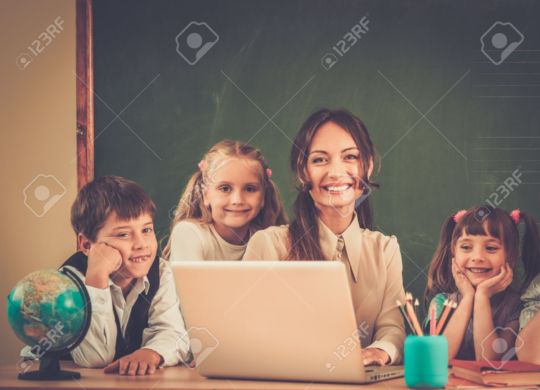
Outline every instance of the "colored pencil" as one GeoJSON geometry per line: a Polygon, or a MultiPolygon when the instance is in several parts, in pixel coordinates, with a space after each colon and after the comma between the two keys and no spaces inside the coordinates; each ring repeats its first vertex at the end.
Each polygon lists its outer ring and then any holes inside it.
{"type": "Polygon", "coordinates": [[[446,299],[444,303],[444,309],[442,313],[438,323],[435,331],[435,335],[440,335],[438,334],[442,333],[444,327],[449,317],[452,306],[453,301],[448,299],[446,299]]]}
{"type": "Polygon", "coordinates": [[[429,309],[430,331],[430,335],[432,336],[436,335],[436,331],[435,333],[436,327],[436,305],[432,303],[429,309]]]}
{"type": "Polygon", "coordinates": [[[405,309],[399,300],[396,300],[396,303],[403,317],[411,332],[411,333],[416,334],[416,332],[413,326],[412,325],[410,320],[407,315],[405,311],[405,309]]]}
{"type": "Polygon", "coordinates": [[[456,301],[451,300],[449,303],[450,308],[446,322],[442,327],[440,331],[442,332],[440,333],[444,332],[444,331],[454,312],[458,305],[456,301]]]}
{"type": "Polygon", "coordinates": [[[423,336],[424,334],[416,316],[414,312],[414,311],[412,303],[413,298],[411,293],[406,293],[406,305],[407,313],[409,316],[418,336],[423,336]]]}

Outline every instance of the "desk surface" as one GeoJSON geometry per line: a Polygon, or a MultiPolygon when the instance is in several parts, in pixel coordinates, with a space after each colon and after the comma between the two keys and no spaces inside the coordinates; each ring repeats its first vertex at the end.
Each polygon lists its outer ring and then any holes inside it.
{"type": "MultiPolygon", "coordinates": [[[[272,390],[279,389],[318,390],[341,389],[345,390],[362,388],[381,389],[389,390],[394,389],[406,389],[403,378],[390,380],[367,385],[346,385],[300,382],[255,381],[247,380],[219,379],[208,379],[199,375],[194,369],[180,366],[158,370],[153,376],[135,377],[120,376],[116,374],[104,374],[102,369],[90,369],[78,368],[71,362],[64,362],[61,368],[65,370],[75,370],[81,373],[81,379],[77,380],[57,381],[29,381],[17,380],[18,368],[15,364],[0,366],[0,389],[30,389],[43,388],[85,390],[96,389],[166,389],[175,390],[192,389],[263,390],[268,389],[272,390]]],[[[480,388],[480,386],[451,377],[448,388],[480,388]]],[[[32,369],[37,369],[37,364],[32,369]]]]}
{"type": "MultiPolygon", "coordinates": [[[[61,364],[63,370],[75,370],[81,374],[81,379],[77,380],[57,381],[30,381],[17,379],[18,369],[16,365],[0,366],[0,389],[13,388],[25,389],[48,388],[83,390],[88,389],[176,389],[211,389],[244,390],[255,389],[259,390],[268,389],[296,389],[301,390],[352,389],[363,387],[382,389],[407,389],[402,378],[363,386],[297,382],[258,381],[226,379],[208,379],[199,375],[196,370],[184,366],[170,367],[159,370],[153,375],[137,377],[120,376],[116,374],[104,374],[102,369],[91,369],[79,368],[69,362],[61,364]]],[[[36,364],[32,369],[38,369],[36,364]]]]}

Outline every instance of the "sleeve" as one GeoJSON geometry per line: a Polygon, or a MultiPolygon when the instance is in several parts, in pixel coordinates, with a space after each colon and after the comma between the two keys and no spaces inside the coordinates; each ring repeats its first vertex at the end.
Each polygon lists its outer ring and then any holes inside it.
{"type": "MultiPolygon", "coordinates": [[[[116,324],[114,318],[112,299],[110,288],[100,289],[89,286],[86,286],[90,299],[91,307],[92,311],[91,322],[87,333],[83,340],[75,349],[71,351],[71,355],[75,363],[80,366],[94,368],[103,367],[112,362],[115,354],[117,331],[116,324]]],[[[84,276],[78,271],[72,267],[70,267],[81,279],[84,283],[84,276]]]]}
{"type": "Polygon", "coordinates": [[[243,258],[243,260],[275,260],[280,259],[274,243],[270,234],[264,230],[260,230],[253,235],[250,239],[247,245],[243,258]]]}
{"type": "Polygon", "coordinates": [[[403,302],[405,297],[402,276],[402,261],[398,243],[396,237],[391,237],[391,240],[384,250],[383,255],[385,260],[387,276],[381,308],[374,325],[376,330],[374,336],[374,341],[368,348],[378,348],[384,350],[390,357],[390,364],[397,364],[401,362],[405,335],[403,319],[399,310],[396,304],[396,300],[403,302]]]}
{"type": "MultiPolygon", "coordinates": [[[[433,305],[435,305],[436,311],[436,319],[438,320],[441,316],[444,309],[444,303],[447,299],[447,295],[442,293],[437,293],[430,302],[428,309],[433,305]]],[[[422,328],[425,333],[429,333],[430,321],[429,315],[426,315],[422,324],[422,328]]]]}
{"type": "Polygon", "coordinates": [[[519,318],[519,329],[522,330],[533,317],[539,312],[540,312],[540,299],[539,301],[535,303],[531,302],[524,304],[523,308],[520,313],[519,318]]]}
{"type": "Polygon", "coordinates": [[[519,316],[519,320],[520,324],[519,329],[523,329],[526,325],[540,310],[540,275],[538,275],[530,284],[525,292],[521,297],[522,304],[522,308],[521,312],[519,316]]]}
{"type": "Polygon", "coordinates": [[[148,348],[153,350],[163,357],[163,366],[172,366],[182,362],[189,363],[190,358],[189,347],[189,338],[185,328],[184,320],[181,314],[178,296],[172,271],[168,262],[164,260],[160,260],[161,275],[159,288],[152,301],[149,311],[148,327],[144,329],[142,340],[142,348],[148,348]]]}
{"type": "Polygon", "coordinates": [[[180,261],[205,260],[204,248],[203,241],[192,222],[184,221],[180,221],[173,229],[170,236],[171,250],[169,260],[172,261],[180,261]]]}

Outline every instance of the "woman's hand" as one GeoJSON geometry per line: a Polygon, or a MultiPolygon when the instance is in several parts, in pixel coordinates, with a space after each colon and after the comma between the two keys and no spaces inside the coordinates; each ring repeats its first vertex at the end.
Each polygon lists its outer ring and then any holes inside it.
{"type": "Polygon", "coordinates": [[[390,356],[386,352],[381,349],[375,348],[367,348],[362,351],[363,357],[363,362],[365,366],[370,365],[376,365],[383,366],[390,362],[390,356]]]}
{"type": "Polygon", "coordinates": [[[458,289],[462,297],[469,296],[474,297],[475,293],[475,288],[470,281],[466,276],[463,271],[457,264],[454,258],[452,260],[452,272],[456,286],[458,289]]]}
{"type": "Polygon", "coordinates": [[[476,288],[476,294],[485,296],[490,299],[494,295],[505,290],[512,283],[513,277],[513,272],[511,267],[507,263],[501,267],[499,273],[496,275],[479,283],[476,288]]]}

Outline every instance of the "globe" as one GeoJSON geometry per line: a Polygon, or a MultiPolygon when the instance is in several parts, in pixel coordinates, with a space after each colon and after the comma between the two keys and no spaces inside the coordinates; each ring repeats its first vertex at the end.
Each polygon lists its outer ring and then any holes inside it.
{"type": "Polygon", "coordinates": [[[8,296],[7,309],[8,322],[18,338],[31,347],[31,352],[40,359],[40,370],[35,372],[21,373],[18,378],[25,379],[58,379],[78,377],[78,373],[69,373],[65,371],[60,371],[58,360],[79,344],[83,339],[90,325],[91,313],[91,305],[87,290],[81,280],[69,269],[65,268],[61,270],[51,269],[39,270],[28,275],[16,284],[8,296]]]}

